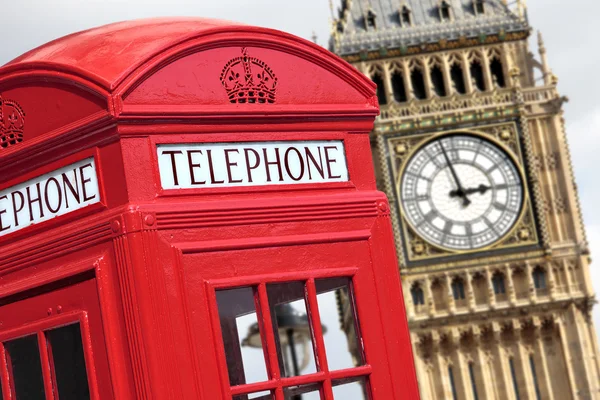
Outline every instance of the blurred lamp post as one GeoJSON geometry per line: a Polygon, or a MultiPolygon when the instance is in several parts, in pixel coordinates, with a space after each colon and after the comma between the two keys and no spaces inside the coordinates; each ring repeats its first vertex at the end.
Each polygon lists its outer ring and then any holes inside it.
{"type": "MultiPolygon", "coordinates": [[[[311,333],[307,315],[298,311],[289,303],[276,305],[275,312],[279,336],[279,341],[283,358],[284,366],[288,376],[298,376],[308,365],[310,361],[310,352],[313,351],[311,344],[311,333]],[[301,345],[303,350],[303,355],[302,362],[299,362],[298,356],[296,348],[297,345],[301,345]],[[289,358],[285,349],[286,346],[289,350],[289,358]],[[290,357],[291,359],[291,369],[290,366],[290,357]]],[[[254,324],[249,328],[247,337],[242,341],[242,345],[255,348],[263,348],[262,340],[260,334],[258,324],[254,324]]],[[[291,396],[290,400],[302,400],[302,394],[291,396]]],[[[325,326],[322,326],[324,335],[327,330],[325,326]]]]}

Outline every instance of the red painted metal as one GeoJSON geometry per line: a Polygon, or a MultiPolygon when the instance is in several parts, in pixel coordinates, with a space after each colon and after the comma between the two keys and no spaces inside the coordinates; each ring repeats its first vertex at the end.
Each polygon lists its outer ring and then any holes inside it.
{"type": "MultiPolygon", "coordinates": [[[[67,36],[28,52],[0,69],[0,131],[9,143],[0,149],[0,191],[92,156],[95,160],[100,202],[0,237],[0,342],[25,333],[40,336],[46,391],[52,391],[51,364],[42,339],[44,330],[78,320],[81,326],[91,397],[101,399],[227,399],[250,390],[272,390],[276,400],[283,400],[283,387],[320,381],[322,399],[332,400],[332,380],[366,376],[373,400],[419,399],[397,267],[387,200],[376,190],[368,136],[378,111],[374,84],[348,64],[317,45],[278,31],[203,19],[155,19],[114,24],[67,36]],[[343,140],[350,181],[344,182],[164,190],[161,185],[156,146],[160,144],[306,141],[343,140]],[[216,289],[250,285],[257,288],[256,304],[260,314],[269,381],[230,388],[217,308],[216,289]],[[305,281],[306,296],[319,365],[318,373],[297,377],[281,377],[266,288],[269,282],[305,281]],[[319,320],[314,279],[329,277],[351,277],[366,364],[349,370],[329,371],[319,320]],[[239,104],[223,73],[232,62],[251,57],[270,101],[239,104]]],[[[4,365],[0,370],[4,399],[10,396],[10,373],[4,365]]]]}

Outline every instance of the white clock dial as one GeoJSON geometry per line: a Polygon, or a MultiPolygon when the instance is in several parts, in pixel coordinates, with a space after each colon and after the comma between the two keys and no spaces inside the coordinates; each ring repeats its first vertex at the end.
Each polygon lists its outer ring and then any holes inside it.
{"type": "Polygon", "coordinates": [[[472,250],[490,246],[504,237],[512,228],[520,216],[524,201],[524,189],[521,176],[511,157],[501,148],[492,142],[479,137],[466,134],[458,134],[449,136],[442,136],[428,143],[414,154],[407,163],[400,184],[400,201],[405,219],[416,232],[430,243],[451,250],[472,250]]]}

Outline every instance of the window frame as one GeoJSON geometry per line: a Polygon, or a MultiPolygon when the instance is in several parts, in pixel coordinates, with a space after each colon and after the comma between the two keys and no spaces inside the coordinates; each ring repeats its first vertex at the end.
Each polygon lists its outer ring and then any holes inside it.
{"type": "Polygon", "coordinates": [[[441,0],[438,7],[439,11],[440,22],[444,23],[445,22],[452,22],[453,20],[453,15],[451,3],[446,0],[441,0]]]}
{"type": "Polygon", "coordinates": [[[466,299],[464,287],[464,281],[461,277],[457,277],[452,280],[451,284],[453,295],[455,301],[465,300],[466,299]]]}
{"type": "MultiPolygon", "coordinates": [[[[333,400],[333,385],[334,381],[364,379],[368,388],[373,369],[368,361],[366,351],[362,349],[364,365],[346,369],[330,371],[324,341],[315,281],[326,279],[345,278],[349,279],[354,307],[356,337],[362,345],[362,335],[355,295],[356,275],[360,269],[351,267],[351,268],[326,269],[304,273],[269,274],[239,278],[206,281],[215,348],[217,352],[223,394],[228,399],[241,395],[267,391],[274,393],[273,399],[283,399],[283,388],[316,383],[321,385],[322,399],[333,400]],[[262,317],[262,324],[259,320],[259,328],[263,345],[267,375],[267,381],[234,386],[230,386],[225,352],[222,340],[222,334],[216,294],[218,290],[234,289],[242,287],[254,287],[257,291],[257,311],[262,317]],[[305,299],[309,321],[311,327],[317,372],[306,375],[283,377],[280,369],[275,336],[275,332],[269,328],[273,326],[267,290],[267,284],[295,282],[301,281],[305,283],[305,299]]],[[[370,389],[366,391],[372,396],[370,389]]]]}
{"type": "Polygon", "coordinates": [[[412,10],[409,8],[407,4],[403,4],[400,8],[399,13],[399,19],[401,27],[405,28],[412,27],[413,25],[413,19],[412,10]],[[407,17],[408,21],[405,21],[405,17],[407,17]]]}
{"type": "Polygon", "coordinates": [[[483,0],[473,0],[473,10],[475,15],[482,15],[486,13],[485,1],[483,0]],[[479,9],[480,7],[481,9],[481,10],[479,9]]]}
{"type": "Polygon", "coordinates": [[[547,276],[546,272],[543,268],[538,266],[532,271],[532,276],[535,290],[543,290],[547,289],[547,276]]]}
{"type": "Polygon", "coordinates": [[[495,273],[492,277],[492,283],[494,291],[494,294],[499,295],[506,294],[506,289],[504,273],[499,273],[495,273]]]}
{"type": "Polygon", "coordinates": [[[411,294],[414,306],[421,306],[425,304],[424,297],[424,293],[423,289],[419,283],[415,283],[411,288],[411,294]]]}
{"type": "Polygon", "coordinates": [[[58,398],[58,388],[56,384],[56,374],[54,370],[54,362],[46,335],[48,331],[71,325],[78,324],[80,329],[86,369],[86,373],[91,400],[100,400],[98,386],[95,376],[93,353],[88,315],[87,311],[71,311],[42,320],[32,322],[0,333],[0,378],[2,382],[2,394],[5,399],[17,399],[7,363],[7,355],[4,343],[13,340],[28,336],[37,336],[45,395],[46,400],[53,400],[58,398]]]}

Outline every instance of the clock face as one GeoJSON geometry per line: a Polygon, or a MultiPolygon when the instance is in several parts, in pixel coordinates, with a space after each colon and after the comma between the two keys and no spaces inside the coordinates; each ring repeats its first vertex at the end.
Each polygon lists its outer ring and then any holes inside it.
{"type": "Polygon", "coordinates": [[[524,201],[524,189],[521,176],[512,158],[501,148],[492,142],[479,137],[466,134],[457,134],[449,136],[442,136],[429,142],[415,153],[408,162],[401,177],[400,200],[403,213],[408,223],[422,238],[439,247],[457,251],[465,251],[479,249],[492,245],[501,239],[510,231],[520,216],[524,201]]]}

